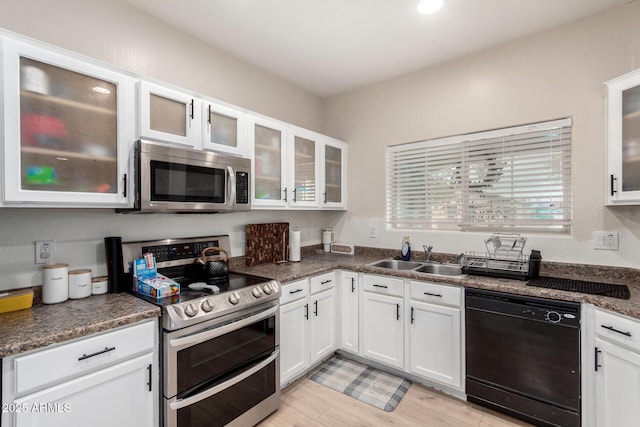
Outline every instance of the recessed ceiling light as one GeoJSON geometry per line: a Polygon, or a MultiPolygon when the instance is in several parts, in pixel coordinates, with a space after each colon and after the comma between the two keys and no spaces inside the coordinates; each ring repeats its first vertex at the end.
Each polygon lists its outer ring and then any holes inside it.
{"type": "Polygon", "coordinates": [[[443,0],[420,0],[420,1],[417,7],[418,12],[422,14],[431,14],[437,12],[443,5],[443,0]]]}

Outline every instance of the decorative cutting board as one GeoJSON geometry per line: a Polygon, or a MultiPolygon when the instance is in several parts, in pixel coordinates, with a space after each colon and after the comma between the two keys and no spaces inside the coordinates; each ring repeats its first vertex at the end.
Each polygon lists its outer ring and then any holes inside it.
{"type": "Polygon", "coordinates": [[[287,259],[289,252],[289,223],[266,223],[264,224],[248,224],[246,227],[246,241],[245,262],[247,266],[268,263],[273,263],[287,259]]]}

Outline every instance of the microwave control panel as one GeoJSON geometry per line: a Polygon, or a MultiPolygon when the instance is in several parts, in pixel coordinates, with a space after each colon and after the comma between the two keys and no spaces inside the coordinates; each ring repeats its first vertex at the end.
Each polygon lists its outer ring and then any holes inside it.
{"type": "Polygon", "coordinates": [[[236,172],[236,204],[249,204],[249,172],[236,172]]]}

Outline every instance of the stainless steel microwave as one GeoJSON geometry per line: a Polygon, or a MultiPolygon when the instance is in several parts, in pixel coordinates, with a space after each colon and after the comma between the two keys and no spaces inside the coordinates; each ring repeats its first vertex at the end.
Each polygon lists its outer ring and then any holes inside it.
{"type": "Polygon", "coordinates": [[[199,212],[225,212],[248,211],[251,207],[249,195],[251,160],[218,153],[181,148],[161,143],[140,140],[135,142],[134,155],[135,183],[135,195],[134,208],[122,211],[149,212],[174,212],[178,213],[199,212]]]}

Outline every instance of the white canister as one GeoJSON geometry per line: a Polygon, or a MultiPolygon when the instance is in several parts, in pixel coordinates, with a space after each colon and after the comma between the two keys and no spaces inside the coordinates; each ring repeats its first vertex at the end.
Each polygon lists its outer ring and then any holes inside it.
{"type": "Polygon", "coordinates": [[[51,304],[63,302],[67,300],[69,295],[68,276],[68,264],[53,264],[51,265],[44,265],[42,270],[43,274],[43,279],[42,302],[45,304],[51,304]]]}
{"type": "Polygon", "coordinates": [[[100,277],[96,277],[92,279],[92,293],[93,295],[97,295],[104,294],[108,292],[108,278],[107,276],[104,276],[100,277]]]}
{"type": "Polygon", "coordinates": [[[69,271],[68,275],[69,299],[79,299],[84,298],[90,296],[92,292],[91,273],[91,269],[80,269],[69,271]]]}

